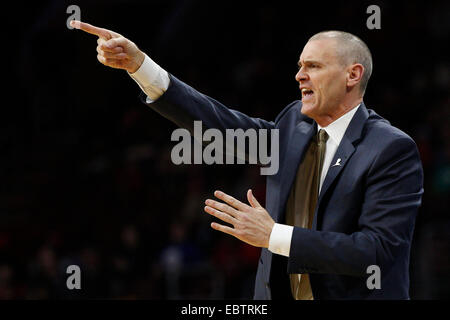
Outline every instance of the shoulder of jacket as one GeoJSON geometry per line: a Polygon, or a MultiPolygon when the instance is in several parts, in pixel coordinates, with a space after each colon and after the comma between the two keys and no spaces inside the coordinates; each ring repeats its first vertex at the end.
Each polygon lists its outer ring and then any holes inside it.
{"type": "Polygon", "coordinates": [[[298,112],[298,116],[302,116],[300,111],[302,105],[301,100],[295,100],[289,104],[279,113],[275,119],[275,123],[277,124],[278,123],[286,116],[291,112],[298,112]]]}

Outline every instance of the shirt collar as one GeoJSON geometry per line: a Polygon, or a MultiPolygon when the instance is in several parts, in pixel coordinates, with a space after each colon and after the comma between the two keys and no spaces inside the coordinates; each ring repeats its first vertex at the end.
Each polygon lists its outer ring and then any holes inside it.
{"type": "Polygon", "coordinates": [[[360,104],[343,115],[339,118],[334,121],[327,126],[325,127],[321,127],[318,123],[318,130],[323,129],[327,132],[328,136],[338,145],[339,145],[344,135],[346,130],[358,108],[360,107],[361,103],[360,104]]]}

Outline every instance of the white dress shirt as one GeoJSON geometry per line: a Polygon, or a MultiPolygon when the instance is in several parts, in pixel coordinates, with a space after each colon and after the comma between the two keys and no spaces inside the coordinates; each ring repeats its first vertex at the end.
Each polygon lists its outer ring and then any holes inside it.
{"type": "Polygon", "coordinates": [[[149,57],[146,54],[144,60],[142,64],[137,71],[130,75],[137,83],[147,96],[147,102],[150,103],[158,99],[167,89],[170,83],[170,79],[167,72],[163,69],[157,64],[149,57]]]}
{"type": "MultiPolygon", "coordinates": [[[[168,88],[170,80],[167,72],[146,55],[144,61],[138,70],[134,73],[130,75],[137,83],[147,96],[147,102],[150,103],[158,99],[168,88]]],[[[326,131],[329,137],[326,144],[325,154],[319,187],[319,193],[333,158],[349,124],[360,105],[352,109],[326,127],[322,127],[318,125],[318,130],[323,129],[326,131]]],[[[293,230],[293,226],[283,224],[275,223],[270,236],[268,249],[273,253],[285,256],[289,256],[291,242],[293,230]]]]}

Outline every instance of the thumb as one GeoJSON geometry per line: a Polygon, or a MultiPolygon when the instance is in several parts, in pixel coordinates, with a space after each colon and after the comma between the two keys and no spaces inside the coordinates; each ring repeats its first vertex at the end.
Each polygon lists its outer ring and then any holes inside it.
{"type": "Polygon", "coordinates": [[[118,38],[114,38],[109,40],[105,42],[105,46],[109,49],[114,49],[114,48],[119,46],[124,48],[127,46],[128,42],[129,41],[125,38],[122,37],[118,38]]]}
{"type": "Polygon", "coordinates": [[[249,189],[247,193],[247,197],[249,202],[253,208],[257,208],[262,207],[258,201],[256,199],[253,194],[251,189],[249,189]]]}

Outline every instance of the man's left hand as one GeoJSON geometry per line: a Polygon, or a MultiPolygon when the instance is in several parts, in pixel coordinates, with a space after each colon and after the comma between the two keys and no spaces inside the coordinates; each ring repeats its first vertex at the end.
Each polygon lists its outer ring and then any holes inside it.
{"type": "Polygon", "coordinates": [[[215,191],[214,194],[217,198],[224,201],[224,203],[209,199],[205,201],[205,205],[204,211],[233,226],[233,228],[213,222],[210,226],[214,229],[231,235],[242,241],[254,246],[268,248],[270,236],[273,227],[275,223],[269,214],[259,203],[253,195],[251,190],[247,191],[247,198],[251,206],[248,205],[220,191],[215,191]]]}

